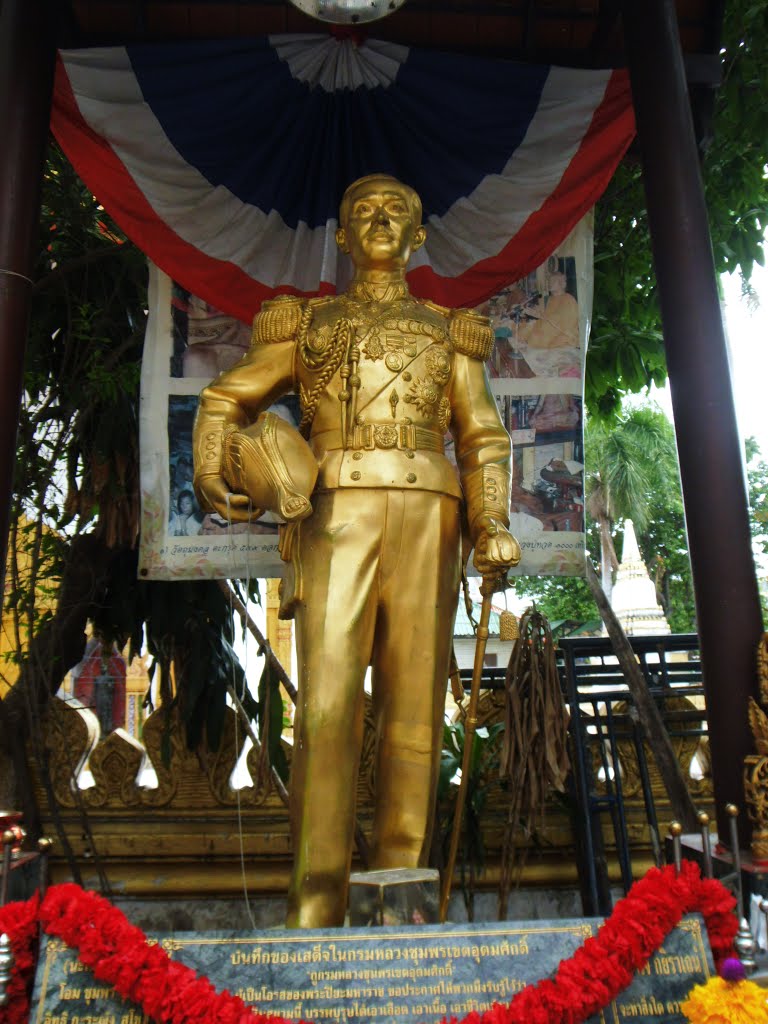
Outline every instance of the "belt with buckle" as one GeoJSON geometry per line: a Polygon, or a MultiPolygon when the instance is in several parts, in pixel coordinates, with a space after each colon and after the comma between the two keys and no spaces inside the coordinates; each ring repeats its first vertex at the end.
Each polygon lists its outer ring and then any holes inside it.
{"type": "MultiPolygon", "coordinates": [[[[348,449],[353,450],[420,450],[444,453],[444,436],[439,432],[416,426],[410,423],[366,423],[354,425],[348,440],[348,449]]],[[[342,449],[340,430],[332,429],[315,433],[310,440],[318,443],[327,451],[342,449]]]]}

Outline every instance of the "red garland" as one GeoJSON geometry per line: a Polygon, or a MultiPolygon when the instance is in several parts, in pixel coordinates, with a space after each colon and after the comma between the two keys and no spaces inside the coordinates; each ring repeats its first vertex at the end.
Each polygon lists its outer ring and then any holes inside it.
{"type": "MultiPolygon", "coordinates": [[[[7,1006],[0,1010],[0,1024],[23,1024],[28,1014],[27,986],[34,968],[35,921],[39,920],[44,930],[77,950],[80,960],[91,970],[95,978],[112,986],[119,995],[141,1006],[146,1014],[162,1024],[291,1024],[278,1015],[260,1013],[226,991],[217,992],[208,980],[181,963],[172,961],[159,946],[149,944],[145,935],[102,897],[69,883],[51,887],[39,907],[37,897],[25,903],[10,904],[0,910],[0,930],[9,933],[16,964],[7,1006]]],[[[686,913],[702,912],[716,963],[731,953],[738,925],[733,912],[735,898],[716,880],[700,878],[698,866],[685,861],[678,876],[672,867],[650,870],[617,905],[594,938],[589,938],[569,959],[561,962],[553,978],[528,986],[507,1005],[495,1004],[482,1014],[471,1013],[459,1024],[579,1024],[609,1004],[627,986],[686,913]]]]}
{"type": "Polygon", "coordinates": [[[29,1014],[29,1000],[37,957],[39,900],[36,894],[29,901],[11,903],[0,909],[0,934],[6,934],[9,938],[14,961],[12,975],[7,987],[7,998],[5,1006],[0,1008],[0,1023],[5,1024],[25,1024],[29,1014]]]}

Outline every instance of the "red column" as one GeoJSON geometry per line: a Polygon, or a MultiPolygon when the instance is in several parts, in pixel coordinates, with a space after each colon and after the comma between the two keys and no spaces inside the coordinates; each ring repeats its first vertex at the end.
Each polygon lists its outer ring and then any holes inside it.
{"type": "Polygon", "coordinates": [[[748,696],[758,696],[755,653],[762,630],[762,617],[752,552],[742,448],[737,426],[707,214],[685,78],[674,4],[671,0],[623,0],[624,35],[632,85],[672,397],[706,693],[715,794],[720,836],[728,837],[725,803],[734,802],[743,808],[742,760],[754,748],[747,720],[748,696]]]}
{"type": "Polygon", "coordinates": [[[32,274],[39,213],[40,192],[50,114],[56,35],[56,0],[4,0],[0,5],[0,203],[0,581],[4,580],[18,417],[21,392],[32,274]]]}

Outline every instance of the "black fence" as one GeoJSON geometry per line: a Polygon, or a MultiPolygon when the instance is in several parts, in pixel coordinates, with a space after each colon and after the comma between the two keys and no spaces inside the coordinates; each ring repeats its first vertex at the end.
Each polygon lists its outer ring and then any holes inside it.
{"type": "MultiPolygon", "coordinates": [[[[653,780],[656,770],[631,695],[608,638],[564,638],[559,641],[558,662],[564,698],[569,708],[572,764],[571,789],[574,828],[583,911],[588,916],[609,914],[612,910],[605,836],[612,837],[625,893],[632,883],[631,854],[625,788],[630,774],[636,790],[641,794],[645,820],[655,861],[662,863],[663,846],[659,830],[653,780]]],[[[691,751],[707,732],[703,698],[698,636],[694,634],[629,637],[650,691],[673,742],[691,751]]],[[[488,667],[483,674],[482,687],[496,689],[504,686],[505,669],[488,667]]],[[[461,671],[467,687],[472,671],[461,671]]]]}

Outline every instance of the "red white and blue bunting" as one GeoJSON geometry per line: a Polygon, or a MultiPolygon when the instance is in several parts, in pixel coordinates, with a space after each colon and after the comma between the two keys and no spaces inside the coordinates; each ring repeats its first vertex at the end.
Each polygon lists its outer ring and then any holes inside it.
{"type": "Polygon", "coordinates": [[[634,123],[627,72],[562,69],[434,52],[369,39],[362,43],[318,34],[61,51],[57,72],[51,128],[82,178],[125,231],[154,262],[189,291],[247,323],[263,300],[279,292],[306,294],[335,291],[348,273],[334,243],[339,199],[347,183],[375,170],[393,173],[420,192],[428,231],[427,245],[415,254],[408,279],[415,294],[452,306],[475,306],[542,264],[600,196],[632,138],[634,123]]]}

